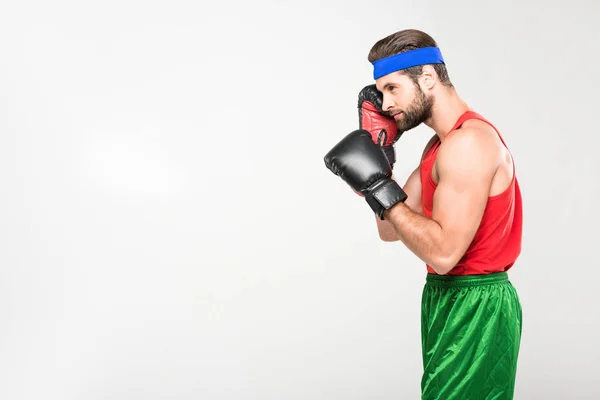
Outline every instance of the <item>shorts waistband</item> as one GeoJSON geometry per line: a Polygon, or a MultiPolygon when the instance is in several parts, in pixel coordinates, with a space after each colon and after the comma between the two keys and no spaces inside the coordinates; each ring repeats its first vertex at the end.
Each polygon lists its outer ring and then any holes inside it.
{"type": "Polygon", "coordinates": [[[495,273],[480,275],[463,275],[459,276],[445,275],[427,274],[426,281],[428,285],[440,287],[465,287],[486,285],[507,282],[509,281],[507,272],[499,272],[495,273]]]}

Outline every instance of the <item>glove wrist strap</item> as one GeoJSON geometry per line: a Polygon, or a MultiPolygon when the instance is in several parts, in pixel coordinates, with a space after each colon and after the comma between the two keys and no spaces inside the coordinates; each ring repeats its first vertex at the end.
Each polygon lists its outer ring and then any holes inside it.
{"type": "Polygon", "coordinates": [[[365,197],[366,201],[378,217],[384,221],[383,212],[391,208],[396,204],[400,202],[404,202],[408,196],[395,180],[387,179],[382,179],[374,184],[367,190],[367,194],[365,197]]]}

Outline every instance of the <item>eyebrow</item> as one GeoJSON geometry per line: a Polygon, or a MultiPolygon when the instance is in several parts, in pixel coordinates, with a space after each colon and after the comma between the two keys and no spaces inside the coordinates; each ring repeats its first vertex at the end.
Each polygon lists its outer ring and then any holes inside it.
{"type": "Polygon", "coordinates": [[[383,90],[387,89],[390,86],[396,85],[393,83],[389,82],[385,84],[382,89],[383,90]]]}

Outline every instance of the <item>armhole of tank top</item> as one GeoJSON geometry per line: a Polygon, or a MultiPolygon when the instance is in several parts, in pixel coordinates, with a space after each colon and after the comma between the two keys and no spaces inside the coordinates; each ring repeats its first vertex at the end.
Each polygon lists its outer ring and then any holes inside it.
{"type": "Polygon", "coordinates": [[[497,200],[507,196],[515,185],[516,179],[516,168],[514,159],[512,154],[510,150],[506,144],[502,136],[496,127],[484,118],[478,115],[474,115],[471,119],[475,119],[479,120],[483,122],[489,126],[495,131],[503,146],[504,146],[510,157],[513,171],[511,180],[508,186],[501,192],[497,194],[492,196],[488,196],[488,202],[497,200]]]}
{"type": "Polygon", "coordinates": [[[508,195],[515,186],[516,178],[516,169],[514,159],[511,152],[510,151],[504,142],[503,143],[504,146],[508,152],[512,162],[512,167],[513,171],[511,180],[508,186],[501,192],[497,194],[492,196],[488,196],[488,202],[500,199],[508,195]]]}

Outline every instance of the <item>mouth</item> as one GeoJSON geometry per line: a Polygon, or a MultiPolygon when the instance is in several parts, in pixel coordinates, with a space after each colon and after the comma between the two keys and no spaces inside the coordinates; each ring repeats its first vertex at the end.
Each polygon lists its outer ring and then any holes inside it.
{"type": "Polygon", "coordinates": [[[392,117],[396,120],[398,120],[401,116],[404,113],[402,112],[399,112],[392,114],[392,117]]]}

